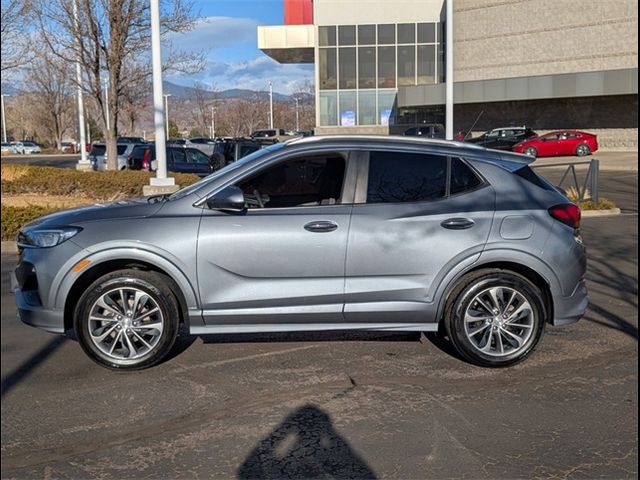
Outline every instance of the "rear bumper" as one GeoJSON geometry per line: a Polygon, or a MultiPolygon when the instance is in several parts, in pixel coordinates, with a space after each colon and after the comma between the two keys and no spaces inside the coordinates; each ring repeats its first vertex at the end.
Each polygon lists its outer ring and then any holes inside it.
{"type": "Polygon", "coordinates": [[[12,271],[11,276],[11,289],[15,296],[18,314],[19,319],[26,324],[32,326],[54,333],[64,333],[64,316],[63,311],[46,309],[42,305],[38,305],[39,301],[29,292],[23,292],[18,286],[18,282],[14,273],[12,271]]]}
{"type": "Polygon", "coordinates": [[[554,310],[555,314],[552,323],[555,326],[565,325],[576,322],[585,315],[589,302],[585,280],[581,280],[576,286],[572,294],[566,297],[558,297],[554,298],[554,310]]]}

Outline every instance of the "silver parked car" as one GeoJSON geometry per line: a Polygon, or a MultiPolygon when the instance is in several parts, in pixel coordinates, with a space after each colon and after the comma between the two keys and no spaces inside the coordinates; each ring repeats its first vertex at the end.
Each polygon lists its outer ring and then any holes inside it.
{"type": "Polygon", "coordinates": [[[546,324],[561,325],[576,321],[584,314],[588,301],[584,279],[586,259],[579,231],[580,209],[528,167],[531,157],[454,142],[396,137],[335,136],[298,139],[264,148],[169,196],[147,197],[68,210],[43,217],[21,230],[17,240],[22,254],[12,279],[20,317],[24,322],[58,334],[74,329],[84,351],[100,365],[118,369],[140,369],[157,363],[170,351],[182,322],[192,334],[336,330],[353,329],[384,331],[444,331],[462,357],[481,366],[509,366],[528,357],[539,342],[546,324]]]}

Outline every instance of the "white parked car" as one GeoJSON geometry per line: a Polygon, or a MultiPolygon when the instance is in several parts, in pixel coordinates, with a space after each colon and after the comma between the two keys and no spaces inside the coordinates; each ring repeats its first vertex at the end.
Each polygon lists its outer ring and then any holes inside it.
{"type": "Polygon", "coordinates": [[[34,142],[30,141],[24,141],[20,142],[12,142],[11,144],[16,148],[16,153],[23,154],[34,154],[41,153],[41,149],[39,145],[34,142]]]}
{"type": "Polygon", "coordinates": [[[8,142],[2,142],[1,145],[1,153],[4,154],[17,154],[15,146],[8,142]]]}

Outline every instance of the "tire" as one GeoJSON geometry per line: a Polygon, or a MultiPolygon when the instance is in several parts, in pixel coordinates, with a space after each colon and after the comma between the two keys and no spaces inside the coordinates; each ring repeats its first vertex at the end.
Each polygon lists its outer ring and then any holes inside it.
{"type": "Polygon", "coordinates": [[[475,272],[463,277],[448,297],[445,309],[444,326],[451,342],[459,354],[468,361],[479,366],[496,368],[509,366],[519,363],[532,354],[543,335],[547,317],[543,295],[539,288],[524,277],[511,271],[499,269],[486,269],[475,272]],[[499,305],[496,315],[496,299],[499,305]],[[486,307],[492,308],[493,312],[488,312],[486,307]],[[471,320],[474,316],[479,320],[471,320]]]}
{"type": "Polygon", "coordinates": [[[525,154],[533,157],[536,158],[538,153],[536,148],[534,147],[528,147],[524,149],[523,153],[525,154]]]}
{"type": "Polygon", "coordinates": [[[74,326],[80,345],[88,356],[101,366],[116,370],[139,370],[147,368],[161,361],[171,349],[176,339],[179,323],[179,309],[177,300],[172,292],[167,278],[160,273],[131,269],[112,272],[100,278],[90,285],[79,300],[74,313],[74,326]],[[136,311],[126,311],[137,305],[136,311]]]}
{"type": "Polygon", "coordinates": [[[580,157],[586,156],[591,154],[591,150],[587,144],[581,144],[576,147],[576,149],[575,154],[580,157]]]}

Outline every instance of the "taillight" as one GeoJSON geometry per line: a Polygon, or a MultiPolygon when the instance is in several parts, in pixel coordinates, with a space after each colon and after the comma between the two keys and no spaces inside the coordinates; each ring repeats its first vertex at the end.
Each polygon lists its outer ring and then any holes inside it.
{"type": "Polygon", "coordinates": [[[553,206],[548,209],[550,215],[555,219],[575,229],[580,228],[581,214],[580,207],[572,203],[568,203],[566,204],[561,204],[553,206]]]}
{"type": "Polygon", "coordinates": [[[150,170],[150,161],[149,163],[150,150],[146,150],[143,155],[142,164],[142,169],[145,170],[150,170]]]}

